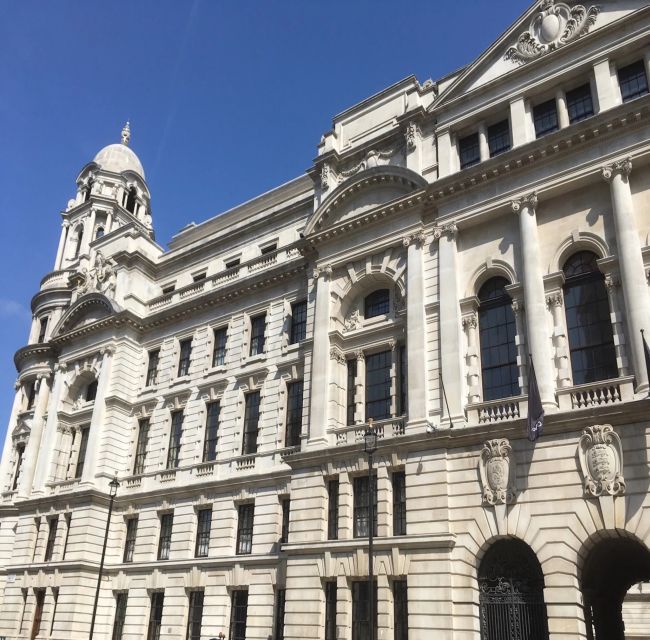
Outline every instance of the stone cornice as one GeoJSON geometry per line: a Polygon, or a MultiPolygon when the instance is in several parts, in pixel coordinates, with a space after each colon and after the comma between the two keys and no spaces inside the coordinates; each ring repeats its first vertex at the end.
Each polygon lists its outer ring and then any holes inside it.
{"type": "Polygon", "coordinates": [[[18,372],[23,368],[25,361],[32,359],[37,359],[41,362],[47,359],[56,359],[58,353],[56,348],[53,343],[48,342],[24,346],[16,351],[14,358],[14,363],[18,372]]]}

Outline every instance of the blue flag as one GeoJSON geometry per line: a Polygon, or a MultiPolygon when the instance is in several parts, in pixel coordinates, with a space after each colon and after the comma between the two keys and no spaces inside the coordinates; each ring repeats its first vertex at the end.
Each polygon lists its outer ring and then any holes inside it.
{"type": "Polygon", "coordinates": [[[529,359],[528,382],[528,405],[527,432],[528,438],[531,442],[535,442],[542,434],[544,421],[544,413],[534,368],[532,356],[529,359]]]}

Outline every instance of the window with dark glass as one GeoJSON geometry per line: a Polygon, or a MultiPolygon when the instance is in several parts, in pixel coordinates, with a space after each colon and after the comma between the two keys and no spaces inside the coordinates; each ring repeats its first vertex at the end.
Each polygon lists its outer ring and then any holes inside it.
{"type": "Polygon", "coordinates": [[[94,380],[88,384],[86,388],[85,394],[85,398],[86,402],[94,402],[96,398],[97,392],[98,384],[97,380],[94,380]]]}
{"type": "Polygon", "coordinates": [[[245,399],[244,428],[242,450],[242,455],[249,455],[257,452],[257,446],[259,419],[260,397],[260,391],[256,391],[246,394],[245,399]]]}
{"type": "Polygon", "coordinates": [[[291,319],[290,344],[298,343],[306,338],[307,312],[307,301],[300,301],[292,304],[291,307],[291,319]]]}
{"type": "Polygon", "coordinates": [[[138,517],[131,517],[126,520],[126,533],[123,557],[123,562],[128,563],[133,562],[134,552],[136,543],[138,524],[138,517]]]}
{"type": "Polygon", "coordinates": [[[285,446],[289,447],[298,446],[300,443],[300,439],[302,428],[303,400],[303,381],[301,380],[287,384],[287,404],[286,423],[285,446]]]}
{"type": "Polygon", "coordinates": [[[44,562],[50,562],[53,556],[54,548],[58,526],[59,517],[56,516],[48,519],[48,534],[47,538],[45,551],[44,556],[44,562]]]}
{"type": "MultiPolygon", "coordinates": [[[[370,607],[368,581],[354,581],[352,584],[352,640],[369,640],[370,636],[370,607]]],[[[372,622],[374,627],[374,633],[373,637],[377,639],[377,584],[374,580],[373,587],[374,608],[373,606],[374,618],[372,622]]]]}
{"type": "Polygon", "coordinates": [[[399,375],[398,379],[399,395],[399,415],[406,415],[408,410],[408,380],[407,357],[406,345],[401,345],[399,348],[399,375]]]}
{"type": "Polygon", "coordinates": [[[203,452],[203,462],[213,461],[216,460],[217,450],[218,431],[220,415],[220,403],[216,401],[208,404],[206,408],[206,421],[204,441],[203,452]]]}
{"type": "Polygon", "coordinates": [[[533,118],[536,136],[537,138],[557,130],[558,128],[557,106],[554,98],[552,99],[533,107],[533,118]]]}
{"type": "Polygon", "coordinates": [[[195,548],[195,557],[207,557],[209,553],[210,538],[212,517],[212,508],[199,509],[197,513],[197,532],[195,548]]]}
{"type": "Polygon", "coordinates": [[[235,258],[225,262],[225,268],[228,269],[232,269],[240,265],[240,260],[239,258],[235,258]]]}
{"type": "Polygon", "coordinates": [[[290,498],[286,497],[281,499],[282,520],[281,529],[280,543],[283,544],[288,542],[289,536],[290,510],[290,498]]]}
{"type": "Polygon", "coordinates": [[[366,419],[381,420],[391,417],[391,376],[392,354],[391,350],[378,353],[372,354],[365,356],[366,374],[365,379],[366,409],[366,419]]]}
{"type": "Polygon", "coordinates": [[[35,561],[39,538],[41,523],[41,519],[42,518],[38,517],[34,519],[35,529],[35,534],[33,547],[32,552],[32,561],[35,561]]]}
{"type": "Polygon", "coordinates": [[[29,410],[33,409],[35,403],[36,391],[36,383],[37,382],[33,381],[28,384],[26,389],[27,393],[27,403],[26,408],[29,412],[29,410]]]}
{"type": "Polygon", "coordinates": [[[202,621],[204,602],[204,590],[197,590],[189,592],[189,607],[187,631],[186,636],[186,640],[201,640],[201,635],[202,621]]]}
{"type": "Polygon", "coordinates": [[[512,301],[505,289],[509,282],[504,278],[496,277],[487,281],[479,291],[479,339],[480,345],[483,400],[487,401],[519,395],[518,373],[516,355],[516,326],[514,313],[511,306],[512,301]]]}
{"type": "Polygon", "coordinates": [[[390,310],[390,294],[388,289],[380,289],[374,291],[364,298],[364,316],[366,319],[388,314],[390,310]]]}
{"type": "Polygon", "coordinates": [[[274,252],[277,248],[277,243],[272,243],[265,246],[260,249],[261,255],[266,255],[274,252]]]}
{"type": "Polygon", "coordinates": [[[163,295],[166,295],[171,293],[175,291],[175,284],[173,283],[162,287],[161,291],[163,295]]]}
{"type": "Polygon", "coordinates": [[[125,623],[127,603],[128,596],[128,592],[119,592],[115,594],[116,606],[114,622],[112,636],[112,640],[121,640],[123,636],[123,632],[125,623]]]}
{"type": "Polygon", "coordinates": [[[248,599],[248,590],[234,590],[231,595],[231,606],[230,629],[229,640],[246,640],[247,615],[248,599]]]}
{"type": "Polygon", "coordinates": [[[266,313],[251,318],[251,330],[250,355],[252,356],[264,353],[265,341],[266,317],[266,313]]]}
{"type": "Polygon", "coordinates": [[[164,601],[164,592],[153,592],[150,596],[151,604],[147,636],[147,640],[159,640],[160,638],[164,601]]]}
{"type": "Polygon", "coordinates": [[[286,603],[286,589],[277,589],[276,593],[275,616],[275,635],[274,640],[284,640],[284,623],[286,603]]]}
{"type": "Polygon", "coordinates": [[[398,536],[406,535],[406,497],[405,474],[404,470],[392,474],[393,513],[393,535],[398,536]]]}
{"type": "Polygon", "coordinates": [[[95,240],[98,240],[104,237],[105,233],[105,228],[101,225],[97,227],[95,235],[95,240]]]}
{"type": "Polygon", "coordinates": [[[148,387],[157,384],[158,369],[160,354],[160,350],[156,349],[149,352],[146,380],[145,385],[148,387]]]}
{"type": "Polygon", "coordinates": [[[511,148],[511,139],[509,122],[507,119],[491,125],[487,129],[488,144],[490,157],[493,157],[507,151],[511,148]]]}
{"type": "Polygon", "coordinates": [[[183,424],[183,411],[177,411],[172,414],[171,425],[168,449],[166,469],[172,469],[178,467],[180,459],[180,454],[183,424]]]}
{"type": "Polygon", "coordinates": [[[618,69],[618,75],[619,85],[623,102],[637,98],[648,93],[648,83],[645,65],[643,59],[618,69]]]}
{"type": "Polygon", "coordinates": [[[335,580],[325,582],[325,602],[326,606],[325,611],[325,636],[324,640],[337,640],[336,628],[337,606],[337,585],[335,580]]]}
{"type": "Polygon", "coordinates": [[[40,634],[42,619],[46,589],[35,589],[35,596],[36,600],[31,635],[31,640],[34,640],[40,634]]]}
{"type": "Polygon", "coordinates": [[[43,316],[40,320],[38,343],[43,343],[46,337],[47,329],[49,318],[48,316],[43,316]]]}
{"type": "Polygon", "coordinates": [[[77,258],[79,256],[83,237],[83,226],[81,225],[76,229],[74,250],[73,259],[77,258]]]}
{"type": "Polygon", "coordinates": [[[202,281],[206,279],[206,272],[202,272],[192,276],[194,284],[202,281]]]}
{"type": "Polygon", "coordinates": [[[355,415],[356,405],[355,401],[357,368],[357,361],[355,357],[351,359],[347,360],[347,400],[346,404],[347,412],[347,425],[353,425],[355,422],[355,415]]]}
{"type": "Polygon", "coordinates": [[[65,535],[62,554],[62,560],[66,559],[67,550],[68,542],[70,536],[72,513],[68,513],[64,515],[65,525],[65,535]]]}
{"type": "Polygon", "coordinates": [[[75,479],[81,478],[85,464],[85,460],[89,435],[89,426],[80,428],[79,435],[80,440],[77,458],[77,463],[75,469],[75,479]]]}
{"type": "Polygon", "coordinates": [[[135,213],[136,201],[136,191],[135,187],[130,187],[126,195],[126,199],[125,206],[126,210],[131,213],[135,213]]]}
{"type": "MultiPolygon", "coordinates": [[[[369,480],[368,476],[354,477],[353,490],[354,494],[353,499],[354,521],[353,534],[355,538],[364,537],[368,537],[369,533],[369,506],[368,502],[369,480]]],[[[376,476],[373,476],[372,487],[373,513],[373,535],[377,536],[377,493],[376,476]]]]}
{"type": "Polygon", "coordinates": [[[19,482],[20,476],[23,460],[25,447],[25,443],[20,443],[16,445],[16,461],[15,465],[14,476],[12,486],[12,491],[17,490],[19,482]]]}
{"type": "Polygon", "coordinates": [[[52,611],[50,623],[50,630],[49,635],[51,636],[53,632],[55,623],[58,604],[59,591],[59,587],[52,587],[52,596],[53,602],[52,607],[52,611]]]}
{"type": "Polygon", "coordinates": [[[168,560],[169,558],[171,544],[173,524],[173,513],[165,513],[160,516],[160,527],[158,549],[158,560],[168,560]]]}
{"type": "Polygon", "coordinates": [[[603,275],[598,268],[596,255],[586,250],[575,254],[566,262],[563,269],[565,277],[564,298],[570,354],[574,386],[617,377],[618,373],[609,304],[603,275]]]}
{"type": "Polygon", "coordinates": [[[212,364],[213,367],[221,366],[225,364],[227,340],[227,328],[225,327],[214,330],[214,344],[212,364]]]}
{"type": "Polygon", "coordinates": [[[406,580],[395,580],[393,583],[394,622],[394,640],[408,640],[408,592],[406,580]]]}
{"type": "Polygon", "coordinates": [[[138,435],[136,449],[133,472],[134,475],[138,475],[144,473],[145,467],[147,449],[149,434],[150,422],[148,418],[142,418],[138,424],[138,435]]]}
{"type": "Polygon", "coordinates": [[[250,554],[252,550],[253,524],[254,518],[254,504],[239,504],[238,511],[238,522],[237,535],[236,554],[250,554]]]}
{"type": "Polygon", "coordinates": [[[479,134],[475,133],[458,140],[458,149],[460,161],[460,168],[464,169],[480,163],[480,153],[479,134]]]}
{"type": "Polygon", "coordinates": [[[180,341],[180,350],[178,370],[178,377],[180,377],[188,375],[190,366],[192,345],[192,338],[180,341]]]}
{"type": "Polygon", "coordinates": [[[594,115],[592,95],[590,84],[588,83],[566,92],[566,101],[570,123],[578,122],[594,115]]]}
{"type": "Polygon", "coordinates": [[[328,487],[328,539],[333,540],[338,539],[339,502],[339,478],[329,479],[327,487],[328,487]]]}

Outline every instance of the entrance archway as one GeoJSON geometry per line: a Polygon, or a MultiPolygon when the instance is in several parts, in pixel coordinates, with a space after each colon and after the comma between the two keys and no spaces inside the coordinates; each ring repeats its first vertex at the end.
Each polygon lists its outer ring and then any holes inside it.
{"type": "Polygon", "coordinates": [[[613,537],[599,541],[589,552],[584,562],[582,573],[581,585],[583,596],[586,626],[589,640],[625,640],[625,635],[622,610],[622,604],[628,590],[636,583],[650,580],[650,552],[647,547],[637,540],[626,537],[613,537]]]}

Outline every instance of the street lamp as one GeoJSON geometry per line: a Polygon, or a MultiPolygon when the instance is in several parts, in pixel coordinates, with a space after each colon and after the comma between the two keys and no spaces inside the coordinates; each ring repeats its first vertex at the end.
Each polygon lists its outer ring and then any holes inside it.
{"type": "Polygon", "coordinates": [[[373,421],[371,417],[368,421],[368,427],[364,434],[364,450],[368,457],[368,593],[369,623],[370,631],[369,640],[374,640],[375,630],[374,617],[375,619],[374,602],[374,578],[373,555],[374,515],[373,466],[373,455],[377,449],[377,434],[372,427],[373,421]]]}
{"type": "Polygon", "coordinates": [[[93,636],[96,615],[104,564],[108,536],[114,500],[119,484],[115,476],[109,484],[109,492],[110,500],[104,539],[97,582],[89,636],[89,640],[92,640],[93,636]]]}

